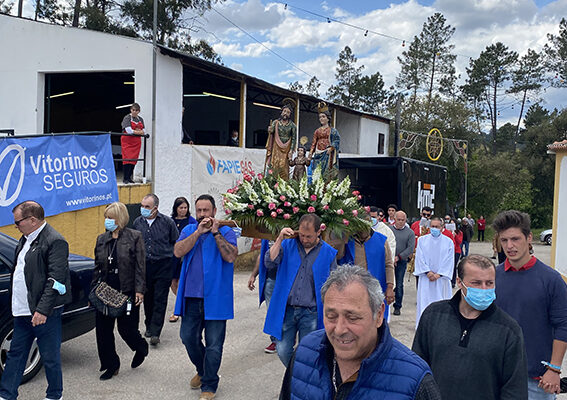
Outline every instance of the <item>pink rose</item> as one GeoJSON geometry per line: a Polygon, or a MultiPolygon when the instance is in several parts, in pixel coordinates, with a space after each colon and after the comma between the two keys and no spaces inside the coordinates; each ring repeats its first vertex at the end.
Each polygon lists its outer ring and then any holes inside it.
{"type": "Polygon", "coordinates": [[[244,175],[244,180],[249,181],[253,180],[251,179],[253,178],[249,175],[248,174],[244,175]]]}
{"type": "Polygon", "coordinates": [[[252,204],[248,204],[248,208],[251,210],[255,209],[254,208],[254,205],[252,204]]]}
{"type": "Polygon", "coordinates": [[[284,215],[283,213],[283,218],[287,220],[290,219],[290,214],[286,213],[284,215]]]}
{"type": "Polygon", "coordinates": [[[325,211],[329,209],[329,205],[325,205],[323,208],[325,211]]]}
{"type": "Polygon", "coordinates": [[[232,211],[231,210],[227,209],[226,208],[225,213],[228,215],[232,213],[232,211]]]}
{"type": "Polygon", "coordinates": [[[361,193],[360,192],[356,190],[351,193],[355,196],[357,196],[361,193]]]}
{"type": "Polygon", "coordinates": [[[285,207],[290,207],[291,205],[291,203],[287,201],[285,201],[284,204],[285,207]]]}
{"type": "Polygon", "coordinates": [[[321,223],[320,228],[323,232],[326,228],[326,225],[323,223],[321,223]]]}
{"type": "Polygon", "coordinates": [[[343,223],[346,227],[347,226],[351,223],[346,219],[343,219],[343,223]]]}
{"type": "Polygon", "coordinates": [[[343,215],[344,213],[345,212],[341,209],[338,209],[336,212],[338,213],[336,214],[343,215]]]}
{"type": "Polygon", "coordinates": [[[272,168],[271,170],[270,168],[268,171],[268,174],[272,174],[273,172],[272,168]]]}
{"type": "Polygon", "coordinates": [[[279,185],[277,182],[274,184],[274,188],[277,189],[279,185]]]}
{"type": "Polygon", "coordinates": [[[230,194],[234,193],[234,190],[231,188],[230,187],[227,191],[227,193],[231,193],[230,194]]]}
{"type": "Polygon", "coordinates": [[[364,209],[368,214],[370,211],[370,206],[365,206],[364,209]]]}
{"type": "Polygon", "coordinates": [[[361,200],[362,198],[361,194],[360,196],[359,194],[357,197],[358,200],[361,200]]]}
{"type": "Polygon", "coordinates": [[[294,214],[298,212],[299,211],[299,207],[293,207],[292,210],[294,214]]]}
{"type": "Polygon", "coordinates": [[[279,197],[280,201],[285,201],[286,199],[287,198],[283,195],[282,195],[279,197]]]}
{"type": "Polygon", "coordinates": [[[256,214],[258,217],[262,217],[264,214],[262,210],[258,210],[257,209],[256,214]]]}
{"type": "Polygon", "coordinates": [[[240,180],[237,181],[237,186],[240,186],[242,183],[242,181],[240,180]]]}
{"type": "Polygon", "coordinates": [[[315,208],[313,206],[309,206],[307,210],[309,213],[313,213],[315,212],[315,208]]]}
{"type": "Polygon", "coordinates": [[[279,208],[276,210],[278,214],[282,214],[283,213],[283,209],[279,208]]]}
{"type": "Polygon", "coordinates": [[[259,173],[257,176],[257,177],[259,180],[263,179],[263,174],[259,173]]]}
{"type": "Polygon", "coordinates": [[[252,177],[255,176],[255,172],[252,170],[251,169],[249,173],[252,177]]]}
{"type": "Polygon", "coordinates": [[[270,210],[274,210],[276,207],[275,203],[269,203],[268,207],[270,210]]]}
{"type": "Polygon", "coordinates": [[[272,211],[270,215],[271,215],[272,218],[276,218],[277,217],[277,213],[274,211],[272,211]]]}
{"type": "Polygon", "coordinates": [[[312,201],[316,201],[317,200],[317,196],[314,194],[310,196],[310,198],[312,201]]]}
{"type": "Polygon", "coordinates": [[[355,217],[358,216],[358,210],[354,209],[356,210],[352,210],[352,213],[355,217]]]}

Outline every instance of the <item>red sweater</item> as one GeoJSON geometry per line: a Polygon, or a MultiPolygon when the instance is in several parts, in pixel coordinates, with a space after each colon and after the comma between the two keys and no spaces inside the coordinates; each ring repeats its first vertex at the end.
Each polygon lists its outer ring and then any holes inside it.
{"type": "Polygon", "coordinates": [[[477,226],[478,230],[484,231],[486,227],[486,220],[484,219],[481,219],[477,220],[477,226]]]}

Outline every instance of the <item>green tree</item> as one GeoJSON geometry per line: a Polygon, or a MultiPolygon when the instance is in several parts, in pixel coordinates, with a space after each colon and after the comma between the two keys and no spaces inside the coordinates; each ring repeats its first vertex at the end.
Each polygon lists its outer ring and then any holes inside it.
{"type": "Polygon", "coordinates": [[[5,0],[0,0],[0,14],[10,14],[11,11],[13,7],[14,3],[9,2],[5,0]]]}
{"type": "Polygon", "coordinates": [[[545,45],[544,49],[547,56],[547,66],[550,72],[553,74],[555,79],[552,80],[552,85],[560,87],[567,87],[567,19],[563,18],[562,19],[559,26],[559,35],[547,34],[549,43],[545,45]]]}
{"type": "Polygon", "coordinates": [[[335,75],[336,81],[336,85],[331,85],[327,92],[327,96],[329,99],[337,104],[357,109],[359,104],[359,97],[356,88],[356,83],[360,80],[364,66],[356,67],[357,59],[349,46],[346,46],[339,54],[335,75]]]}
{"type": "Polygon", "coordinates": [[[436,13],[427,19],[419,36],[415,36],[408,50],[402,53],[402,57],[397,57],[401,67],[401,71],[397,79],[397,85],[406,88],[412,88],[415,96],[419,87],[427,92],[427,108],[431,105],[434,93],[454,93],[454,87],[456,80],[454,64],[457,56],[451,53],[455,46],[449,43],[455,31],[450,25],[446,25],[446,18],[440,13],[436,13]]]}
{"type": "Polygon", "coordinates": [[[528,94],[538,94],[542,86],[543,77],[545,70],[545,66],[539,53],[530,49],[529,48],[527,53],[519,59],[518,66],[512,73],[512,80],[513,84],[508,91],[509,93],[520,94],[522,98],[518,120],[515,130],[513,148],[515,152],[516,146],[518,139],[522,117],[528,94]]]}
{"type": "Polygon", "coordinates": [[[384,89],[384,83],[382,75],[378,72],[370,76],[363,76],[356,80],[354,84],[354,89],[357,95],[358,102],[360,110],[370,113],[378,114],[382,109],[382,105],[386,97],[386,93],[384,89]]]}
{"type": "MultiPolygon", "coordinates": [[[[468,77],[465,84],[462,88],[463,92],[469,99],[474,104],[482,107],[487,114],[491,124],[490,141],[493,146],[497,138],[497,124],[499,112],[498,107],[504,84],[511,78],[512,67],[516,63],[518,56],[516,52],[508,50],[507,46],[500,42],[486,47],[486,48],[476,60],[471,59],[469,66],[467,70],[468,77]]],[[[493,152],[497,149],[493,148],[493,152]]]]}
{"type": "Polygon", "coordinates": [[[295,81],[289,84],[289,90],[294,91],[299,93],[303,93],[304,87],[303,89],[303,85],[300,84],[299,81],[295,81]]]}
{"type": "Polygon", "coordinates": [[[320,97],[319,90],[321,83],[317,78],[316,76],[313,76],[308,82],[305,88],[305,93],[315,97],[320,97]]]}

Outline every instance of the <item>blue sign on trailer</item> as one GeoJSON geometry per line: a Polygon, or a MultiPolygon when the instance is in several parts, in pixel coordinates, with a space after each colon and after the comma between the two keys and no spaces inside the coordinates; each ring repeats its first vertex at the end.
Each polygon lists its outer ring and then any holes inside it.
{"type": "Polygon", "coordinates": [[[0,226],[13,224],[12,208],[24,200],[34,200],[42,205],[47,216],[108,204],[118,200],[118,194],[109,135],[40,135],[36,137],[8,137],[0,139],[0,226]]]}

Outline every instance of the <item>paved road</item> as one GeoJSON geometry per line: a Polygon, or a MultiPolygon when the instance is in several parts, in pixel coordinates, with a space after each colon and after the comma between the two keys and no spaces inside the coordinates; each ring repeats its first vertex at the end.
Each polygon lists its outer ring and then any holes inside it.
{"type": "MultiPolygon", "coordinates": [[[[122,361],[122,367],[118,376],[106,382],[99,381],[99,368],[94,331],[62,345],[62,358],[64,374],[64,400],[106,400],[116,398],[126,400],[134,399],[165,400],[198,399],[199,391],[190,391],[188,383],[195,371],[190,362],[178,336],[179,322],[174,324],[166,322],[160,345],[156,348],[151,347],[149,357],[138,369],[132,370],[130,364],[133,354],[119,338],[117,348],[122,361]]],[[[277,399],[284,368],[276,355],[266,355],[263,351],[269,340],[262,332],[265,308],[258,308],[257,292],[251,293],[246,286],[249,272],[238,272],[235,276],[235,319],[229,322],[220,374],[221,378],[217,398],[235,400],[277,399]]],[[[401,316],[392,318],[390,325],[393,336],[410,347],[413,340],[415,321],[415,286],[413,278],[406,277],[404,303],[401,316]]],[[[20,399],[43,399],[46,383],[43,370],[37,377],[20,388],[20,399]]],[[[470,252],[491,256],[490,244],[472,242],[470,252]]],[[[534,245],[536,254],[542,261],[550,263],[550,246],[534,245]]],[[[174,297],[170,296],[168,311],[172,310],[174,297]]],[[[567,399],[567,395],[561,395],[562,400],[567,399]]],[[[567,369],[567,362],[563,367],[567,369]]]]}

